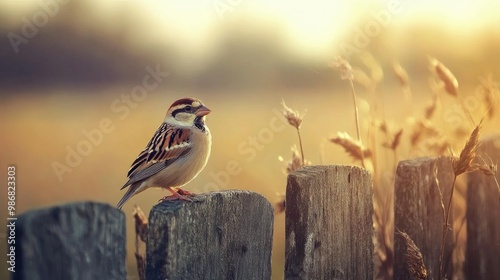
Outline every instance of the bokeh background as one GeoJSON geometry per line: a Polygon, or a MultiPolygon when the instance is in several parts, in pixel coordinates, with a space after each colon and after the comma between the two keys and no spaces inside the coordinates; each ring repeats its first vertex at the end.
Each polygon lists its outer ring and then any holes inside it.
{"type": "MultiPolygon", "coordinates": [[[[211,0],[186,1],[148,0],[84,0],[32,0],[14,1],[0,0],[0,107],[2,185],[6,185],[7,165],[16,165],[18,179],[16,210],[18,214],[34,208],[75,201],[92,200],[115,204],[123,194],[119,189],[125,181],[128,168],[160,124],[169,105],[178,98],[192,96],[200,98],[213,111],[207,118],[214,139],[212,155],[206,169],[186,189],[197,192],[225,189],[246,189],[258,192],[274,203],[285,190],[286,182],[285,166],[291,155],[291,146],[297,143],[296,133],[280,114],[282,98],[291,107],[305,115],[301,130],[306,158],[315,164],[350,164],[354,162],[339,148],[326,140],[340,130],[356,136],[349,85],[330,64],[338,55],[344,56],[357,69],[366,73],[365,83],[356,83],[363,136],[373,119],[387,120],[394,128],[407,126],[406,117],[412,114],[423,116],[423,109],[437,91],[429,81],[430,76],[428,56],[436,57],[452,71],[459,81],[461,101],[444,95],[433,121],[446,127],[472,129],[462,114],[453,115],[468,96],[475,96],[482,77],[491,75],[493,83],[500,74],[500,22],[498,1],[489,0],[380,1],[360,0],[355,1],[211,0]],[[393,70],[393,63],[400,63],[408,72],[413,100],[407,107],[402,88],[393,70]],[[159,69],[158,84],[144,94],[134,95],[152,69],[159,69]],[[236,162],[242,169],[236,174],[228,174],[227,165],[236,162]],[[108,130],[97,132],[103,120],[112,124],[108,130]],[[94,134],[93,143],[86,137],[94,134]]],[[[138,279],[133,254],[133,226],[131,212],[135,203],[147,213],[166,192],[161,190],[150,190],[133,198],[123,209],[127,216],[129,279],[138,279]]],[[[273,279],[283,279],[284,239],[284,215],[276,213],[273,258],[273,279]]],[[[470,100],[470,110],[476,121],[487,111],[478,98],[470,100]]],[[[484,134],[498,133],[499,118],[493,118],[485,124],[484,134]]],[[[455,149],[459,150],[463,137],[445,129],[448,139],[457,139],[455,149]]],[[[398,159],[418,156],[408,148],[398,154],[398,159]]],[[[392,167],[393,155],[388,152],[379,156],[392,167]]],[[[7,210],[1,209],[0,218],[5,221],[7,210]]],[[[7,279],[6,269],[2,268],[0,278],[7,279]]],[[[6,187],[0,196],[6,203],[6,187]]],[[[5,240],[0,247],[5,253],[5,240]]],[[[0,257],[3,268],[5,254],[0,257]]]]}

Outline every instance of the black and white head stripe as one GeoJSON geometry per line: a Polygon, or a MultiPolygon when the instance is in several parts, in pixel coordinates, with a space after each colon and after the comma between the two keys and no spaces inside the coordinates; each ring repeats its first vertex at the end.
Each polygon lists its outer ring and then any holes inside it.
{"type": "Polygon", "coordinates": [[[169,111],[174,118],[176,114],[183,112],[193,114],[197,111],[196,110],[203,106],[203,105],[199,100],[192,98],[182,98],[184,99],[180,99],[175,102],[170,106],[169,111]]]}

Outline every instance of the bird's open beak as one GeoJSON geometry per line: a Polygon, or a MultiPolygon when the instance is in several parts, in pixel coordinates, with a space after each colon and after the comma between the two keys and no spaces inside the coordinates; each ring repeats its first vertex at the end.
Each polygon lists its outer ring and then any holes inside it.
{"type": "Polygon", "coordinates": [[[210,113],[211,111],[211,110],[204,106],[202,106],[196,110],[195,115],[198,117],[204,116],[210,113]]]}

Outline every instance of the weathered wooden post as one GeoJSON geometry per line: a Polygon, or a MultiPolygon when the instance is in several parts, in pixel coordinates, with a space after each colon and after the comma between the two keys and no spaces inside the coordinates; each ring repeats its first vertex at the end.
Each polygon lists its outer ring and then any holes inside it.
{"type": "MultiPolygon", "coordinates": [[[[436,280],[439,272],[440,249],[442,243],[444,219],[445,215],[442,205],[447,209],[454,175],[450,158],[423,158],[401,161],[397,168],[395,180],[395,228],[408,234],[422,254],[427,271],[436,280]]],[[[394,238],[394,257],[395,261],[394,268],[394,279],[413,279],[413,275],[407,270],[406,247],[404,239],[397,234],[394,238]]],[[[445,242],[444,262],[452,251],[453,233],[449,231],[445,242]]],[[[451,279],[453,270],[452,262],[442,264],[447,279],[451,279]]]]}
{"type": "Polygon", "coordinates": [[[126,280],[125,260],[126,256],[125,243],[125,216],[120,210],[106,204],[91,202],[81,202],[30,211],[19,216],[16,226],[16,245],[19,249],[16,258],[17,269],[13,276],[13,280],[78,279],[107,279],[126,280]]]}
{"type": "Polygon", "coordinates": [[[249,279],[262,280],[271,278],[271,257],[274,213],[272,205],[261,195],[248,191],[223,191],[197,195],[193,198],[193,202],[177,201],[168,201],[155,206],[150,212],[148,236],[146,254],[146,276],[147,280],[206,279],[233,279],[244,280],[249,279]]]}
{"type": "MultiPolygon", "coordinates": [[[[468,279],[500,279],[500,195],[495,180],[492,176],[488,176],[478,171],[468,174],[467,205],[467,242],[465,262],[465,273],[468,279]]],[[[500,160],[500,135],[488,138],[482,141],[478,149],[478,156],[482,157],[487,163],[498,163],[500,160]]],[[[500,183],[500,170],[497,170],[495,176],[500,183]]]]}
{"type": "Polygon", "coordinates": [[[371,176],[366,170],[351,166],[306,166],[293,173],[289,174],[286,192],[286,200],[285,221],[286,225],[285,262],[285,279],[373,279],[373,201],[371,176]]]}

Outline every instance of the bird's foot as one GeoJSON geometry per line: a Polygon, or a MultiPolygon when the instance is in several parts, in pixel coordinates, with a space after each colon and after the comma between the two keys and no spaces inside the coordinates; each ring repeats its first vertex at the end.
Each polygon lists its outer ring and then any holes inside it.
{"type": "Polygon", "coordinates": [[[175,188],[169,187],[170,188],[166,188],[172,193],[172,195],[166,196],[159,200],[160,203],[166,201],[180,200],[189,201],[191,202],[192,201],[188,196],[194,195],[194,194],[188,191],[183,190],[179,188],[175,188]]]}
{"type": "Polygon", "coordinates": [[[176,189],[178,194],[185,196],[194,196],[195,194],[189,191],[181,189],[182,188],[174,188],[176,189]]]}

